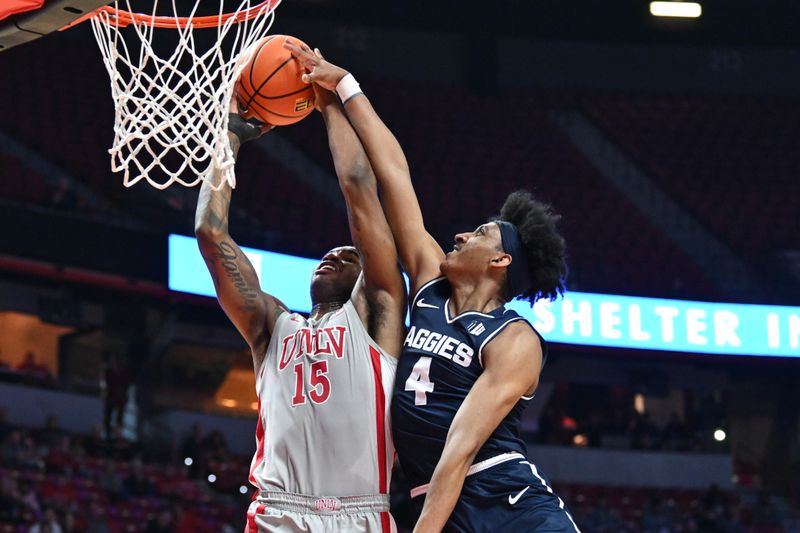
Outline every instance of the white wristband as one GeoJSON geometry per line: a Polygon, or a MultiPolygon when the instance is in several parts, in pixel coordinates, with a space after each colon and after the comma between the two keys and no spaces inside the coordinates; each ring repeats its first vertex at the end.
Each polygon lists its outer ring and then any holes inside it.
{"type": "Polygon", "coordinates": [[[351,73],[349,73],[342,78],[336,87],[336,91],[340,99],[343,104],[358,94],[363,94],[359,84],[351,73]]]}

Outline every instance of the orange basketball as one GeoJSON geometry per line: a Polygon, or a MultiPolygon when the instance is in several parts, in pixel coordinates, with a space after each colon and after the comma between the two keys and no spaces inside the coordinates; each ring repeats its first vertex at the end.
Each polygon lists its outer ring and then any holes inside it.
{"type": "Polygon", "coordinates": [[[314,107],[314,92],[311,85],[304,83],[301,78],[304,71],[300,64],[283,45],[286,38],[299,45],[304,43],[298,39],[283,35],[273,35],[264,38],[257,44],[252,58],[246,66],[235,86],[235,92],[240,114],[246,118],[254,118],[276,126],[288,125],[299,121],[311,113],[314,107]]]}

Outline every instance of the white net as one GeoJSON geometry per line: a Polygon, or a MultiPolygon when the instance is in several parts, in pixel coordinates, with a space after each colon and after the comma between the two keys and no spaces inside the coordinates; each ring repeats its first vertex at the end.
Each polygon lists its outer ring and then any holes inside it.
{"type": "MultiPolygon", "coordinates": [[[[196,0],[191,14],[179,15],[176,0],[172,0],[172,14],[167,20],[185,16],[185,26],[158,30],[152,20],[135,21],[126,28],[118,27],[116,9],[131,11],[130,0],[119,0],[113,4],[114,10],[100,11],[90,20],[111,80],[111,89],[115,107],[114,140],[110,150],[112,171],[124,173],[124,186],[129,187],[144,179],[159,190],[176,183],[192,188],[205,178],[217,189],[226,181],[235,188],[234,158],[227,139],[228,116],[233,87],[256,43],[266,35],[274,19],[274,9],[280,0],[273,0],[260,5],[260,0],[242,0],[235,12],[240,19],[247,13],[256,15],[245,20],[223,16],[224,0],[219,0],[219,14],[214,17],[214,29],[201,29],[196,9],[205,0],[196,0]],[[153,39],[155,35],[173,32],[168,41],[178,43],[167,47],[153,39]],[[197,32],[216,33],[216,40],[198,37],[197,32]]],[[[156,15],[159,2],[154,0],[152,14],[156,15]]]]}

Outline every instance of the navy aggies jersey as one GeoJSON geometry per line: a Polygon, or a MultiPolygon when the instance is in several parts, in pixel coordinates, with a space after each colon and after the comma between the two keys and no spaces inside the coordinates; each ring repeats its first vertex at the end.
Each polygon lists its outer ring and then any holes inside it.
{"type": "MultiPolygon", "coordinates": [[[[391,409],[394,444],[404,472],[412,488],[428,483],[443,451],[448,431],[457,412],[475,382],[483,372],[482,351],[504,328],[515,321],[523,321],[533,329],[532,325],[513,310],[500,307],[488,314],[470,311],[451,318],[448,307],[451,290],[449,282],[443,277],[428,282],[417,293],[412,303],[411,323],[398,364],[391,409]]],[[[476,456],[476,463],[510,452],[525,455],[525,445],[519,434],[520,416],[530,398],[522,397],[490,436],[476,456]]],[[[545,342],[534,328],[541,342],[543,355],[548,354],[545,342]]]]}

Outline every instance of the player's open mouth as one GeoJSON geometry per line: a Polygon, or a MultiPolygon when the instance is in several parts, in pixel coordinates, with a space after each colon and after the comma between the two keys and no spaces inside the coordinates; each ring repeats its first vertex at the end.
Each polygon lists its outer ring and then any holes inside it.
{"type": "Polygon", "coordinates": [[[320,264],[315,271],[315,274],[320,273],[324,273],[337,272],[338,270],[333,262],[325,261],[320,264]]]}

